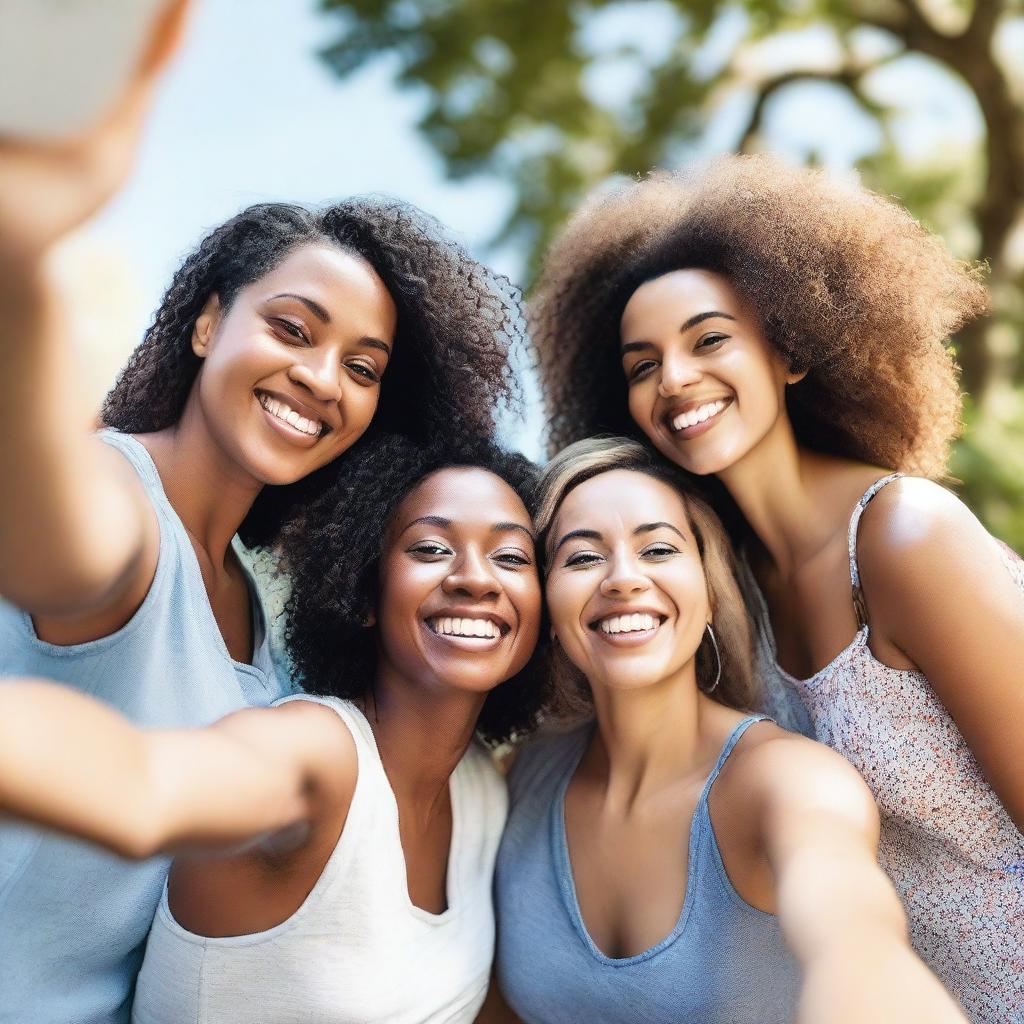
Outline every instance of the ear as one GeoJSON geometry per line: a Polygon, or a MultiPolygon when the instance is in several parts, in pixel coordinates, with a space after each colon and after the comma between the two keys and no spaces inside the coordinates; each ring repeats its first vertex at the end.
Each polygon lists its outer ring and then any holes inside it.
{"type": "Polygon", "coordinates": [[[785,376],[785,381],[787,385],[793,385],[798,383],[806,377],[809,371],[809,368],[805,368],[800,370],[789,370],[785,376]]]}
{"type": "Polygon", "coordinates": [[[363,628],[373,628],[377,623],[376,613],[374,609],[368,610],[361,623],[363,628]]]}
{"type": "Polygon", "coordinates": [[[205,358],[208,353],[214,335],[221,319],[221,310],[219,298],[216,294],[211,294],[195,322],[193,329],[191,343],[193,352],[200,358],[205,358]]]}

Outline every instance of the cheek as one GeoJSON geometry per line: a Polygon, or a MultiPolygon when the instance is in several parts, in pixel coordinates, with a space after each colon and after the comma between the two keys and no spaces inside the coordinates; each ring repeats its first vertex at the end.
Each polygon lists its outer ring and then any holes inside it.
{"type": "Polygon", "coordinates": [[[627,389],[627,405],[631,418],[648,433],[654,405],[657,398],[657,386],[654,374],[642,380],[627,389]]]}

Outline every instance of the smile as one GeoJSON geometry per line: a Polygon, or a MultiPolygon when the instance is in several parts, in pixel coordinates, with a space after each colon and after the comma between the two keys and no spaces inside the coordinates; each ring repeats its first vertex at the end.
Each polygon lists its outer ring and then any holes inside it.
{"type": "Polygon", "coordinates": [[[666,621],[666,617],[657,614],[645,612],[609,615],[590,624],[590,628],[603,640],[614,646],[635,646],[644,643],[656,635],[662,624],[666,621]]]}
{"type": "Polygon", "coordinates": [[[426,620],[428,626],[438,635],[468,638],[499,638],[502,632],[498,624],[493,620],[481,618],[435,617],[426,620]]]}
{"type": "Polygon", "coordinates": [[[725,409],[732,404],[732,398],[722,398],[670,416],[668,424],[672,432],[685,437],[695,436],[710,428],[725,409]]]}
{"type": "Polygon", "coordinates": [[[306,415],[293,408],[283,399],[258,391],[256,393],[260,404],[270,417],[297,432],[312,438],[316,438],[327,432],[329,428],[320,420],[306,415]]]}
{"type": "Polygon", "coordinates": [[[481,652],[494,650],[501,644],[505,635],[509,633],[511,628],[508,624],[496,617],[470,616],[445,616],[439,615],[426,618],[424,624],[429,633],[440,642],[466,651],[481,652]]]}

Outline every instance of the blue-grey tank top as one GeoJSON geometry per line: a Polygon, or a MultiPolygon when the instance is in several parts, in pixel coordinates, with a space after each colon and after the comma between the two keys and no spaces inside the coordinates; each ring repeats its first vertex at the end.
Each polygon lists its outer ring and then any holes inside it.
{"type": "Polygon", "coordinates": [[[777,917],[746,904],[727,877],[708,813],[708,794],[723,764],[744,730],[764,716],[749,716],[734,728],[703,788],[690,825],[686,894],[675,927],[663,940],[639,954],[624,958],[608,958],[594,945],[581,916],[566,841],[564,802],[567,787],[590,740],[591,726],[537,741],[521,752],[510,776],[511,811],[498,856],[495,886],[498,921],[497,976],[508,1003],[526,1024],[555,1024],[600,1021],[606,1024],[789,1024],[794,1018],[799,986],[799,969],[784,943],[777,917]]]}
{"type": "MultiPolygon", "coordinates": [[[[254,664],[232,661],[210,607],[196,556],[184,527],[166,497],[155,466],[143,445],[129,436],[106,430],[99,435],[127,459],[141,479],[156,512],[160,533],[158,564],[150,590],[130,621],[111,635],[79,645],[57,646],[38,639],[29,614],[0,601],[0,677],[33,675],[60,681],[110,704],[141,726],[172,727],[204,725],[244,705],[270,703],[285,691],[274,672],[262,609],[250,577],[254,606],[254,664]]],[[[159,900],[169,861],[161,857],[142,863],[130,863],[89,845],[29,827],[5,823],[0,826],[0,1020],[4,1024],[105,1024],[128,1021],[132,988],[141,963],[144,943],[159,900]]]]}

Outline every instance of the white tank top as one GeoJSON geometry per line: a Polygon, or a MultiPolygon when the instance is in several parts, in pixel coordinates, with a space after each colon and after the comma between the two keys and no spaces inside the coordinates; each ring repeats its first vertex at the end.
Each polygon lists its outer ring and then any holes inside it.
{"type": "Polygon", "coordinates": [[[188,932],[175,921],[169,909],[166,887],[151,931],[135,997],[132,1019],[136,1024],[420,1024],[473,1021],[486,995],[494,946],[492,880],[495,856],[507,814],[506,785],[483,747],[473,743],[450,777],[453,829],[447,872],[448,910],[436,916],[413,905],[408,894],[406,867],[399,834],[397,805],[367,720],[351,701],[302,695],[286,698],[312,700],[334,709],[346,723],[357,747],[358,775],[348,817],[339,841],[307,899],[289,919],[267,931],[238,937],[208,938],[188,932]]]}

